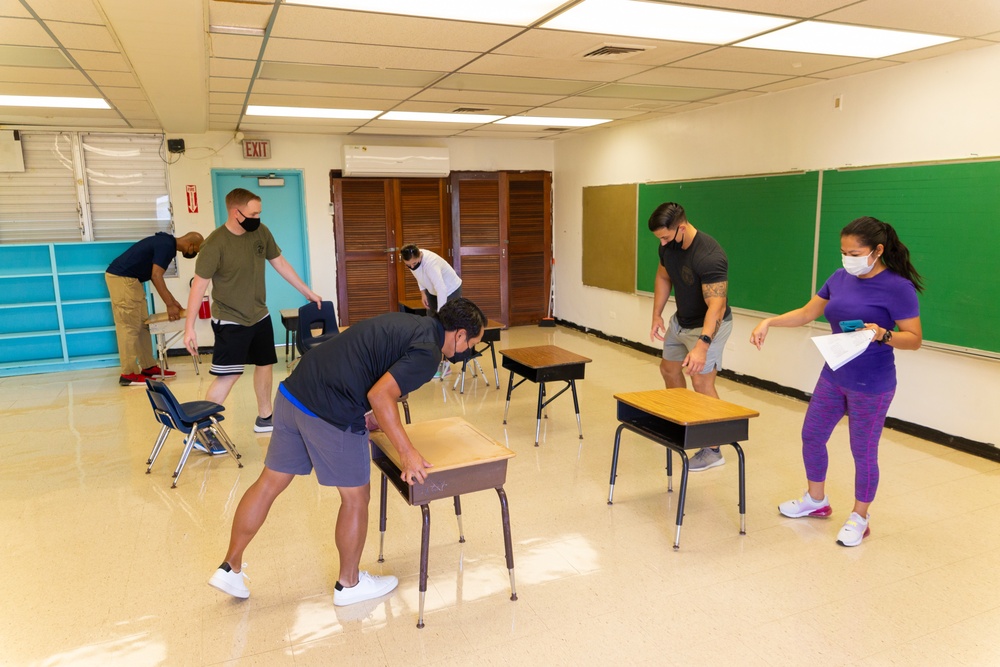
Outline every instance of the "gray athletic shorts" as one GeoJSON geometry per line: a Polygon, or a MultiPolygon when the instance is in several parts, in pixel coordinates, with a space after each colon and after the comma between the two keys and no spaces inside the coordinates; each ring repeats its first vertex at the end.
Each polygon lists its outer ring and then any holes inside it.
{"type": "MultiPolygon", "coordinates": [[[[675,313],[670,319],[666,326],[667,332],[664,338],[662,358],[668,361],[682,362],[698,341],[698,337],[702,334],[702,328],[687,329],[680,327],[675,313]]],[[[732,331],[732,318],[721,322],[719,330],[707,352],[705,366],[701,373],[703,374],[722,369],[722,356],[725,345],[732,331]]]]}
{"type": "Polygon", "coordinates": [[[282,393],[278,392],[274,405],[273,428],[264,465],[274,471],[297,475],[308,475],[314,468],[319,483],[324,486],[353,487],[365,486],[370,480],[371,461],[368,431],[360,434],[342,431],[324,420],[307,414],[292,404],[282,393]]]}

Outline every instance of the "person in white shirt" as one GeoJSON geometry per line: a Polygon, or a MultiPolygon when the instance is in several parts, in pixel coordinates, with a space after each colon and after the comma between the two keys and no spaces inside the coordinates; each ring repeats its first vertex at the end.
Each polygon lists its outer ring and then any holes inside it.
{"type": "MultiPolygon", "coordinates": [[[[432,251],[418,248],[415,244],[407,244],[401,248],[401,258],[416,280],[421,291],[421,300],[429,315],[434,315],[446,303],[462,296],[462,280],[446,260],[432,251]]],[[[451,372],[451,363],[443,361],[435,378],[442,378],[451,372]]]]}

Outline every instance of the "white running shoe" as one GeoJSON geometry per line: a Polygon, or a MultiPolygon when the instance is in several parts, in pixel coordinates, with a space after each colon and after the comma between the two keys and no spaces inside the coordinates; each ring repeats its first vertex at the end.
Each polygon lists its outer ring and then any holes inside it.
{"type": "Polygon", "coordinates": [[[208,583],[212,586],[230,595],[238,598],[245,599],[249,597],[250,592],[244,580],[250,580],[243,571],[239,572],[233,572],[230,566],[227,562],[223,562],[210,579],[208,583]]]}
{"type": "Polygon", "coordinates": [[[785,516],[790,518],[813,517],[829,517],[833,512],[826,495],[821,501],[814,500],[806,490],[800,499],[795,499],[783,502],[778,507],[780,513],[785,516]]]}
{"type": "Polygon", "coordinates": [[[396,588],[398,584],[398,579],[392,575],[382,576],[371,575],[365,571],[360,571],[358,584],[349,588],[344,586],[338,581],[335,585],[333,600],[335,606],[345,606],[383,596],[396,588]]]}
{"type": "Polygon", "coordinates": [[[863,539],[871,533],[868,524],[870,516],[863,518],[855,512],[852,512],[849,518],[839,532],[837,538],[837,544],[847,547],[852,547],[860,545],[863,539]]]}

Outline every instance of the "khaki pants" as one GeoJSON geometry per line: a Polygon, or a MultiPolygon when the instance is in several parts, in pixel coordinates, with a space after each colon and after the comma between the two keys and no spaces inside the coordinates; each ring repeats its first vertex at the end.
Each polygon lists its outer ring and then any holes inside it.
{"type": "Polygon", "coordinates": [[[149,316],[144,288],[140,280],[104,273],[109,292],[115,324],[122,375],[140,374],[142,369],[157,365],[152,350],[151,337],[145,325],[145,321],[149,316]]]}

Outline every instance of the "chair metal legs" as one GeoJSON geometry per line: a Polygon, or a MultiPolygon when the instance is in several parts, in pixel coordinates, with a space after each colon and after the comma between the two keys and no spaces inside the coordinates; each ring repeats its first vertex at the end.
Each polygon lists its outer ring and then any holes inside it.
{"type": "Polygon", "coordinates": [[[146,474],[150,474],[152,466],[159,454],[161,449],[167,438],[171,429],[169,426],[163,425],[148,459],[147,462],[148,467],[147,468],[146,474]]]}

